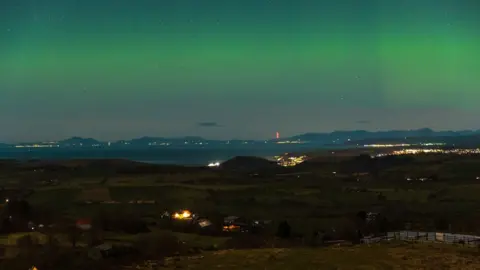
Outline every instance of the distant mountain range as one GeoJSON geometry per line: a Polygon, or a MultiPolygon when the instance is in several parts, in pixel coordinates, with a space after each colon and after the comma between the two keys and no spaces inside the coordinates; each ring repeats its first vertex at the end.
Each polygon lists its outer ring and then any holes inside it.
{"type": "Polygon", "coordinates": [[[286,138],[265,140],[210,140],[195,136],[176,138],[154,137],[144,137],[127,140],[123,140],[112,142],[107,142],[101,141],[91,138],[74,137],[56,142],[30,142],[15,144],[16,145],[0,143],[0,148],[17,147],[121,147],[144,147],[167,146],[173,145],[178,146],[188,147],[197,145],[202,146],[228,145],[233,146],[244,146],[248,145],[288,143],[300,143],[320,146],[359,145],[386,142],[423,142],[430,141],[434,139],[436,143],[463,142],[476,143],[480,144],[480,130],[444,131],[437,131],[427,128],[412,130],[367,131],[365,130],[343,131],[336,131],[328,133],[307,133],[286,138]]]}
{"type": "Polygon", "coordinates": [[[72,138],[67,139],[57,142],[57,144],[64,145],[92,145],[101,144],[103,143],[95,139],[91,138],[72,137],[72,138]]]}
{"type": "Polygon", "coordinates": [[[417,137],[391,138],[366,139],[348,142],[347,145],[360,145],[383,144],[417,144],[440,143],[447,145],[445,146],[468,147],[480,147],[480,134],[476,133],[478,134],[451,136],[439,136],[417,137]]]}
{"type": "Polygon", "coordinates": [[[412,130],[400,130],[378,131],[354,130],[356,131],[336,131],[329,133],[308,133],[292,137],[293,140],[310,141],[322,141],[326,143],[331,143],[335,144],[339,143],[342,144],[354,141],[358,141],[370,139],[396,139],[420,137],[426,138],[439,137],[470,136],[471,135],[480,134],[480,130],[445,131],[437,131],[427,128],[412,130]]]}

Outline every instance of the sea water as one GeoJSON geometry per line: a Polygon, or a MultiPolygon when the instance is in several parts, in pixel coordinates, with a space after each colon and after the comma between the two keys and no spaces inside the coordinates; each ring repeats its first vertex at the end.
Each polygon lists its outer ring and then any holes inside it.
{"type": "Polygon", "coordinates": [[[205,165],[211,162],[222,162],[237,156],[254,156],[268,158],[288,152],[295,152],[310,151],[319,147],[317,146],[313,147],[284,146],[280,147],[240,147],[194,148],[149,148],[137,149],[87,148],[16,148],[0,149],[0,159],[8,159],[27,160],[31,159],[54,160],[77,159],[124,159],[143,162],[161,164],[196,165],[205,165]]]}

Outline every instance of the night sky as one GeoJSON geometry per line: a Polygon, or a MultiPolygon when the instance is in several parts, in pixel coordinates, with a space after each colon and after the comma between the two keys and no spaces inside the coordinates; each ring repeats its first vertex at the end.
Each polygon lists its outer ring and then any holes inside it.
{"type": "Polygon", "coordinates": [[[277,130],[284,136],[307,132],[353,129],[405,129],[427,127],[438,129],[459,129],[480,128],[480,1],[476,0],[331,0],[168,0],[0,0],[0,141],[9,141],[60,139],[75,135],[111,140],[141,136],[173,136],[196,135],[212,138],[271,138],[277,130]]]}

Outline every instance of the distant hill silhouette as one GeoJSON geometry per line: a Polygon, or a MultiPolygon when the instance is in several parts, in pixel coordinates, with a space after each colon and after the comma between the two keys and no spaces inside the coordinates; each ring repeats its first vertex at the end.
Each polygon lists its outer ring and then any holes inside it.
{"type": "Polygon", "coordinates": [[[63,145],[87,145],[100,144],[101,142],[95,139],[91,138],[71,137],[73,138],[66,139],[58,142],[58,144],[63,145]]]}
{"type": "Polygon", "coordinates": [[[461,136],[480,135],[480,130],[445,131],[435,131],[429,128],[421,128],[423,129],[409,130],[399,130],[377,131],[356,130],[350,131],[336,131],[329,133],[307,133],[291,137],[288,139],[315,142],[321,142],[329,144],[334,143],[340,144],[371,139],[392,139],[415,138],[427,138],[438,137],[445,138],[461,136]]]}
{"type": "Polygon", "coordinates": [[[391,138],[366,139],[347,142],[347,145],[365,145],[378,143],[389,144],[409,144],[432,143],[443,143],[449,146],[468,147],[476,146],[474,147],[480,146],[480,134],[474,134],[470,135],[448,136],[433,136],[425,137],[427,136],[413,137],[391,138]]]}
{"type": "Polygon", "coordinates": [[[138,138],[137,138],[125,141],[121,141],[120,143],[125,142],[127,142],[132,145],[143,145],[156,142],[186,142],[200,142],[205,141],[205,139],[201,137],[194,136],[190,136],[175,138],[157,137],[153,137],[146,136],[138,138]]]}
{"type": "MultiPolygon", "coordinates": [[[[395,139],[395,140],[416,138],[425,140],[435,138],[440,142],[444,141],[448,141],[452,138],[461,137],[459,140],[465,139],[465,136],[480,136],[480,130],[441,131],[435,131],[429,128],[411,130],[397,130],[375,131],[360,130],[342,131],[336,131],[324,133],[307,133],[279,139],[272,139],[266,141],[262,139],[256,140],[211,140],[196,136],[174,137],[152,137],[146,136],[128,140],[121,140],[112,142],[108,142],[108,146],[113,147],[146,147],[158,145],[171,144],[179,146],[189,147],[193,145],[199,145],[200,147],[220,145],[225,145],[246,147],[262,145],[266,142],[275,143],[279,141],[289,140],[293,141],[297,140],[316,145],[340,145],[357,143],[359,144],[365,140],[365,144],[369,140],[373,141],[395,139]]],[[[97,140],[92,138],[73,137],[57,142],[61,147],[78,146],[88,147],[100,145],[107,145],[107,142],[97,140]]],[[[11,145],[0,143],[0,148],[5,147],[11,147],[11,145]]],[[[32,142],[25,142],[21,144],[32,144],[32,142]]],[[[477,139],[472,137],[472,141],[477,139]]]]}
{"type": "Polygon", "coordinates": [[[283,168],[276,163],[263,158],[251,156],[238,156],[224,162],[219,167],[226,170],[237,171],[251,172],[256,171],[266,171],[279,170],[283,168]]]}

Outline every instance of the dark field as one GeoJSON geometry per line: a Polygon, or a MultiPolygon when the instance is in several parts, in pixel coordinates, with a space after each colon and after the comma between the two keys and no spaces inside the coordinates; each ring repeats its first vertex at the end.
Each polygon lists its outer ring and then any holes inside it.
{"type": "MultiPolygon", "coordinates": [[[[47,164],[43,162],[24,164],[4,162],[1,167],[2,197],[9,198],[22,195],[30,204],[36,216],[50,223],[58,223],[85,217],[96,219],[101,216],[111,216],[140,219],[148,222],[152,236],[172,230],[163,226],[161,215],[166,210],[188,209],[214,221],[233,215],[249,219],[272,220],[273,232],[281,221],[288,221],[294,235],[303,239],[310,237],[316,230],[340,238],[341,233],[354,230],[356,214],[362,211],[380,213],[386,220],[386,230],[452,231],[457,233],[480,234],[480,179],[480,157],[468,156],[425,155],[371,159],[363,156],[338,158],[326,157],[304,163],[289,169],[246,171],[168,166],[148,165],[123,161],[69,161],[47,164]]],[[[251,252],[253,258],[235,266],[235,261],[251,253],[244,250],[223,255],[208,254],[193,268],[210,267],[212,255],[225,261],[222,266],[231,269],[240,269],[248,265],[249,269],[261,269],[268,261],[255,257],[270,256],[271,250],[251,252]]],[[[408,246],[381,248],[356,247],[348,250],[354,254],[369,253],[361,258],[375,258],[377,253],[388,254],[387,259],[369,264],[369,260],[361,259],[358,264],[377,268],[370,269],[389,269],[402,260],[390,254],[397,253],[408,253],[408,246]]],[[[305,260],[312,260],[317,256],[331,256],[331,261],[316,260],[315,268],[329,269],[341,264],[341,260],[334,260],[337,251],[315,251],[302,248],[284,251],[281,256],[296,258],[303,255],[305,260]]],[[[200,236],[191,232],[177,230],[173,234],[188,245],[221,247],[231,236],[200,236]]],[[[129,243],[139,241],[142,235],[129,235],[116,232],[106,234],[105,239],[129,243]]],[[[290,269],[291,265],[278,262],[273,269],[290,269]]],[[[415,269],[410,261],[405,263],[405,269],[415,269]]],[[[452,250],[442,250],[450,254],[452,250]]],[[[288,259],[292,264],[296,260],[288,259]]],[[[58,232],[59,237],[65,233],[58,232]]]]}

